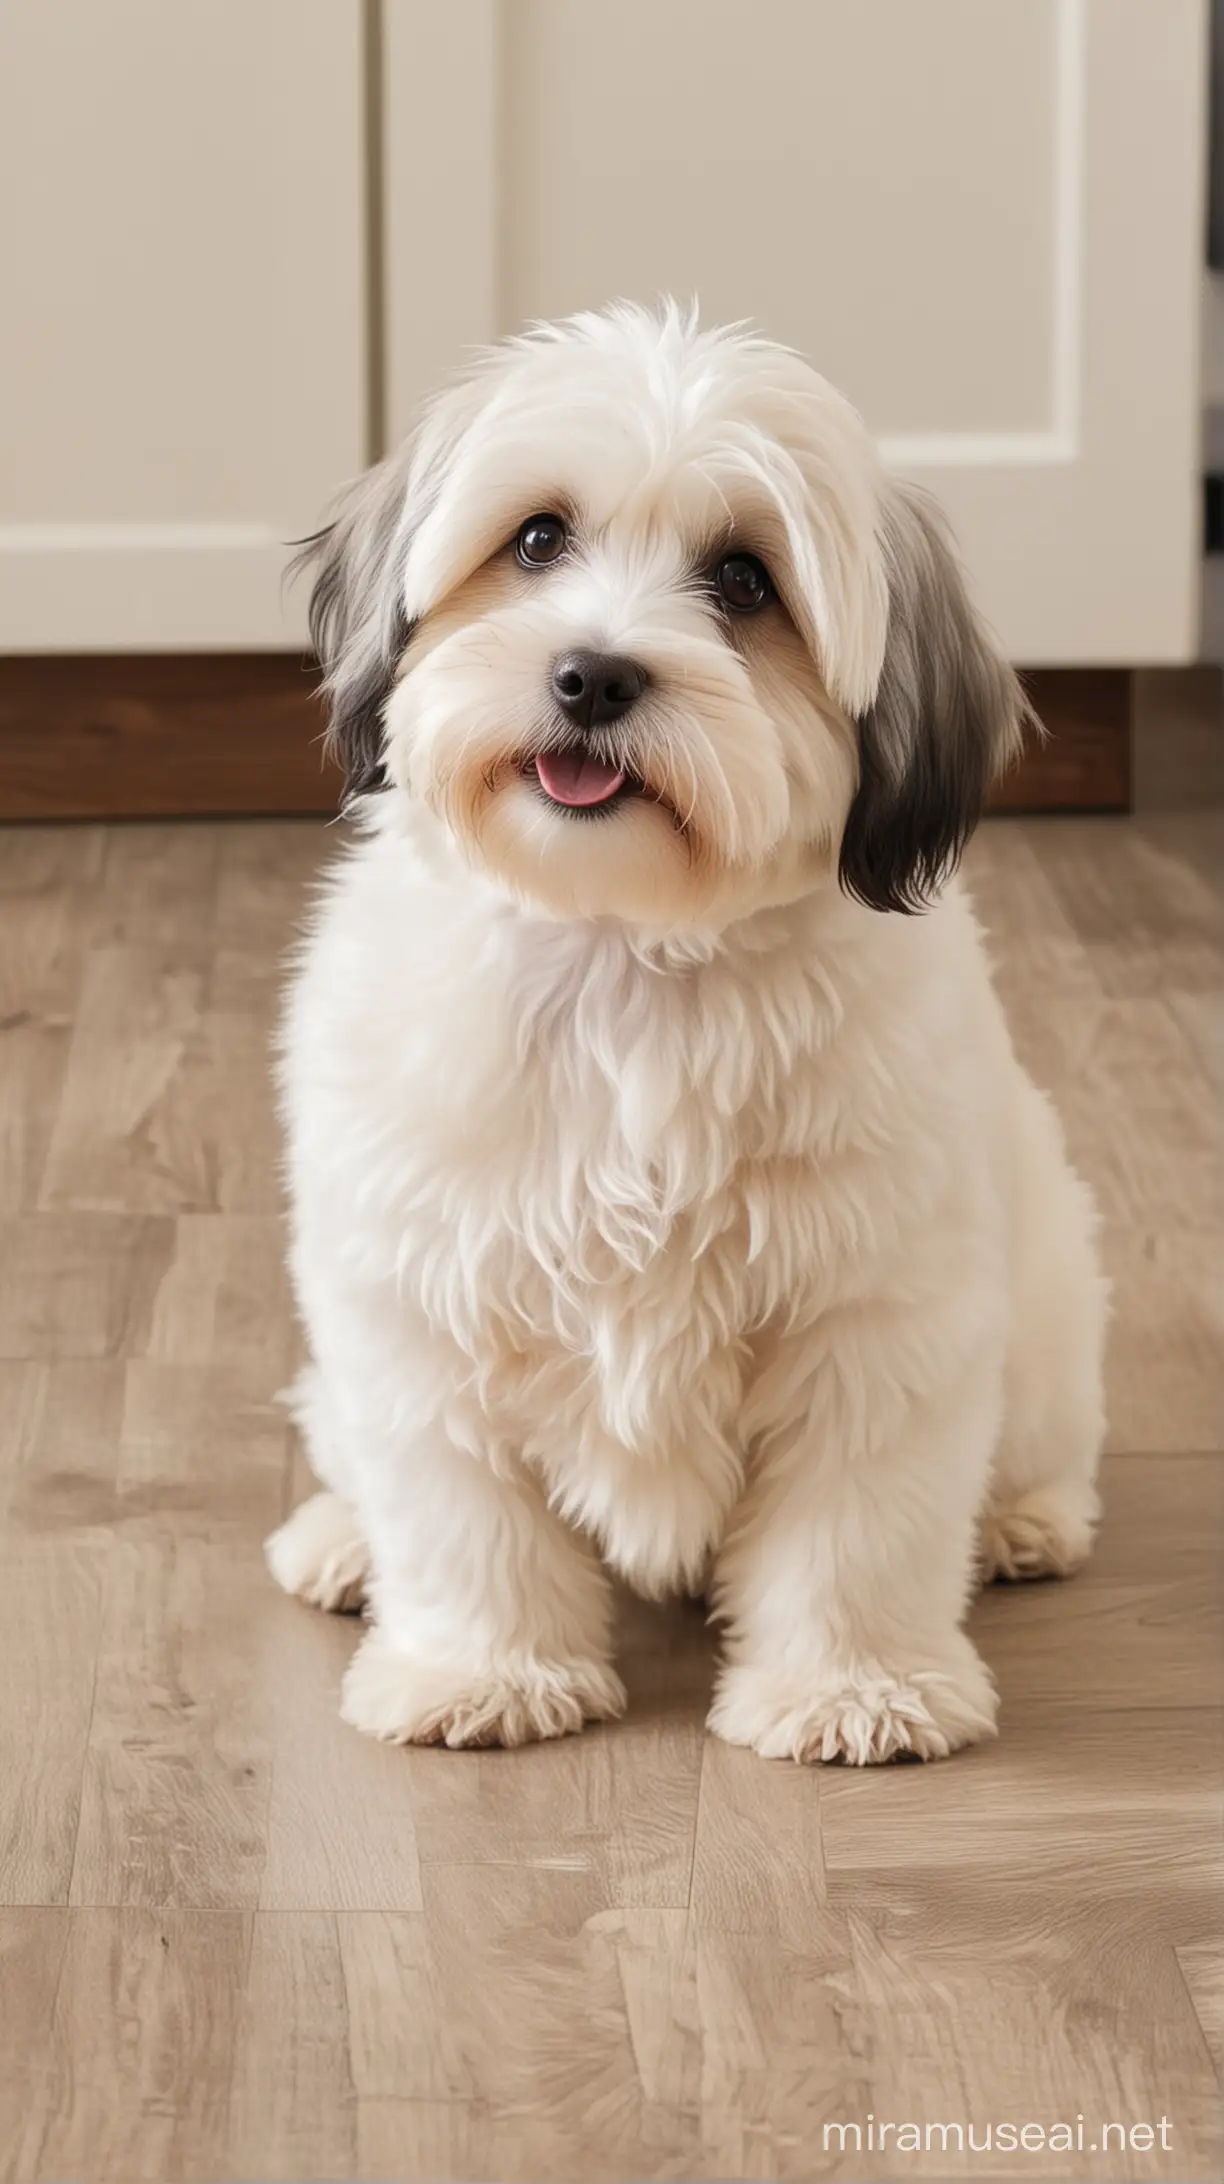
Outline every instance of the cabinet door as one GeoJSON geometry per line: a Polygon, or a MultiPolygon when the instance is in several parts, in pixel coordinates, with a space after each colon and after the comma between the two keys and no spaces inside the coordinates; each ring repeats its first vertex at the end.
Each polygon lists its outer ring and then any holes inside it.
{"type": "Polygon", "coordinates": [[[363,68],[361,0],[4,0],[0,20],[0,645],[13,650],[256,647],[299,643],[305,614],[300,598],[281,604],[284,540],[312,526],[327,494],[366,459],[363,68]]]}
{"type": "Polygon", "coordinates": [[[1035,665],[1182,659],[1194,653],[1197,593],[1197,346],[1201,259],[1206,9],[1200,0],[632,0],[587,7],[574,0],[472,0],[440,12],[432,0],[387,0],[389,386],[396,429],[460,343],[622,294],[697,293],[707,319],[751,318],[804,351],[861,406],[893,466],[926,482],[947,504],[980,598],[1016,658],[1035,665]]]}

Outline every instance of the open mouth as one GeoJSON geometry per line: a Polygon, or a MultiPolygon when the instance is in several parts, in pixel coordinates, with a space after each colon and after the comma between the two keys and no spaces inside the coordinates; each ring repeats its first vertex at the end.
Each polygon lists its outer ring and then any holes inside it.
{"type": "Polygon", "coordinates": [[[642,793],[642,784],[634,776],[583,746],[574,746],[537,754],[523,768],[528,778],[534,780],[551,806],[578,816],[591,816],[612,810],[629,796],[642,793]]]}

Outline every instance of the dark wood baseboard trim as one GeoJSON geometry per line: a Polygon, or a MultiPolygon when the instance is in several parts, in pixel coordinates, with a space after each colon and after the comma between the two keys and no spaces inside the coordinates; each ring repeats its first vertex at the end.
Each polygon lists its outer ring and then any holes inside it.
{"type": "Polygon", "coordinates": [[[341,777],[324,761],[317,670],[299,654],[32,655],[0,658],[0,819],[77,819],[334,813],[341,777]]]}
{"type": "Polygon", "coordinates": [[[1045,742],[1031,740],[1019,764],[998,786],[991,799],[991,809],[1010,812],[1063,811],[1128,811],[1132,805],[1133,672],[1123,667],[1027,670],[1022,677],[1035,710],[1048,733],[1045,742]]]}
{"type": "MultiPolygon", "coordinates": [[[[339,775],[323,758],[316,670],[298,655],[260,653],[187,655],[31,655],[0,658],[0,820],[48,820],[334,813],[340,790],[339,775]]],[[[1030,750],[993,799],[995,810],[1126,810],[1131,796],[1131,673],[1123,668],[1031,672],[1025,679],[1050,740],[1030,750]]]]}

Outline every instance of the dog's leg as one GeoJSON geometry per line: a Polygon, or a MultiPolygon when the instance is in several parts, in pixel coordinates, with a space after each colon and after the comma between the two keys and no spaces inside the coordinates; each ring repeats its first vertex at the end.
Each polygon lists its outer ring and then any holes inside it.
{"type": "Polygon", "coordinates": [[[1068,1576],[1088,1558],[1099,1509],[1096,1474],[1104,1433],[1103,1360],[1108,1288],[1100,1269],[1095,1238],[1096,1214],[1087,1190],[1067,1163],[1060,1124],[1048,1100],[1022,1079],[1016,1145],[1016,1224],[1013,1278],[1014,1300],[1004,1423],[980,1530],[979,1573],[983,1582],[1068,1576]]]}
{"type": "Polygon", "coordinates": [[[265,1542],[265,1552],[272,1575],[285,1591],[329,1612],[357,1613],[365,1603],[371,1560],[352,1508],[353,1482],[338,1424],[322,1374],[312,1362],[280,1398],[293,1417],[314,1474],[329,1491],[313,1495],[265,1542]]]}
{"type": "Polygon", "coordinates": [[[610,1664],[610,1586],[594,1551],[550,1509],[537,1483],[518,1468],[451,1445],[439,1426],[419,1431],[410,1450],[384,1449],[362,1468],[361,1521],[373,1555],[372,1628],[356,1652],[345,1679],[341,1713],[353,1726],[385,1740],[449,1745],[512,1745],[580,1730],[585,1720],[616,1717],[624,1708],[625,1692],[610,1664]]]}
{"type": "Polygon", "coordinates": [[[710,1718],[711,1729],[768,1757],[874,1763],[904,1755],[933,1759],[993,1732],[996,1706],[992,1678],[959,1625],[971,1587],[975,1520],[998,1422],[1002,1370],[997,1351],[956,1371],[952,1387],[920,1397],[883,1389],[881,1363],[892,1343],[924,1341],[924,1328],[897,1328],[865,1327],[849,1313],[839,1329],[822,1329],[818,1362],[805,1374],[783,1352],[771,1377],[794,1405],[758,1434],[755,1473],[715,1569],[715,1610],[729,1625],[727,1655],[710,1718]]]}
{"type": "Polygon", "coordinates": [[[304,1366],[290,1385],[275,1399],[286,1408],[293,1420],[312,1471],[319,1483],[340,1499],[351,1502],[353,1495],[353,1475],[342,1426],[326,1377],[313,1360],[304,1366]]]}

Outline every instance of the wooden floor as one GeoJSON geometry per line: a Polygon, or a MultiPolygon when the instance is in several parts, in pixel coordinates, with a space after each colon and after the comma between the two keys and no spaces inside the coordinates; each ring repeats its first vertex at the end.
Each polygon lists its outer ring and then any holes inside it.
{"type": "Polygon", "coordinates": [[[1093,1566],[1072,1584],[990,1593],[972,1620],[1004,1693],[1001,1741],[941,1765],[863,1773],[773,1766],[703,1735],[711,1647],[695,1610],[625,1608],[630,1714],[618,1727],[510,1755],[389,1751],[337,1722],[337,1684],[356,1631],[289,1603],[265,1577],[260,1543],[305,1484],[274,1394],[291,1370],[297,1343],[285,1285],[265,1050],[282,952],[330,837],[313,822],[15,830],[0,836],[0,2175],[21,2180],[422,2179],[1217,2177],[1221,2165],[1210,2055],[1224,2040],[1219,1914],[1221,1388],[1218,831],[1194,790],[1137,820],[994,821],[970,862],[1024,1056],[1059,1096],[1076,1157],[1098,1188],[1116,1291],[1105,1531],[1093,1566]],[[1084,2126],[1083,2153],[982,2153],[868,2151],[868,2118],[896,2124],[1084,2126]]]}

